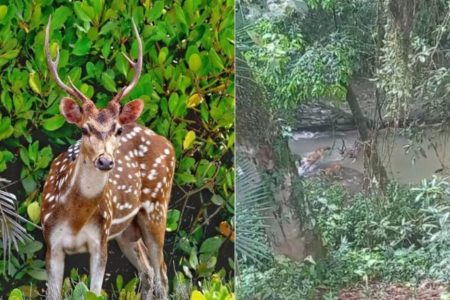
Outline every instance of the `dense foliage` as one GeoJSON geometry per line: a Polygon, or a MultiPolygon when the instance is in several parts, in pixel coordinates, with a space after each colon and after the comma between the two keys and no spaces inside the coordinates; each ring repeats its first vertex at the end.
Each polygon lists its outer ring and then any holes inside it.
{"type": "MultiPolygon", "coordinates": [[[[138,85],[123,102],[138,98],[144,99],[145,107],[139,122],[171,140],[176,150],[177,162],[174,191],[168,219],[170,269],[176,271],[175,289],[187,298],[192,285],[222,269],[220,277],[233,275],[233,237],[234,192],[233,151],[234,82],[233,78],[234,42],[234,24],[233,1],[147,1],[99,0],[65,1],[42,0],[38,1],[0,1],[0,171],[4,177],[15,180],[8,190],[16,192],[19,200],[19,212],[35,223],[39,222],[40,194],[51,160],[60,152],[76,141],[80,134],[75,127],[66,123],[59,112],[59,100],[65,95],[51,79],[45,62],[43,46],[45,24],[52,15],[51,52],[60,47],[59,73],[63,80],[70,78],[82,92],[93,99],[99,107],[104,107],[108,100],[133,77],[133,70],[122,53],[130,53],[132,59],[136,59],[137,49],[131,30],[131,17],[136,23],[144,43],[144,69],[138,85]]],[[[43,247],[41,242],[35,241],[24,247],[28,250],[25,258],[14,257],[2,274],[3,279],[29,281],[46,279],[42,260],[35,255],[43,247]]],[[[29,225],[28,229],[38,238],[38,230],[29,225]]]]}
{"type": "Polygon", "coordinates": [[[319,181],[306,181],[305,188],[309,198],[314,204],[314,214],[328,249],[328,255],[324,260],[318,261],[307,260],[296,263],[280,256],[271,264],[264,268],[249,267],[243,269],[238,282],[238,295],[246,299],[311,299],[319,294],[335,295],[339,289],[349,285],[374,281],[419,283],[424,280],[434,279],[444,282],[449,281],[450,271],[448,267],[450,250],[449,244],[450,182],[435,177],[431,181],[424,180],[420,186],[408,187],[391,183],[385,196],[374,196],[367,198],[360,195],[349,195],[339,186],[328,187],[319,181]],[[293,293],[293,286],[300,287],[293,293]]]}
{"type": "MultiPolygon", "coordinates": [[[[449,2],[444,0],[420,1],[398,0],[359,1],[319,0],[267,1],[250,0],[238,2],[237,23],[237,52],[249,66],[258,84],[271,102],[270,108],[280,126],[286,129],[285,135],[296,126],[294,117],[314,115],[311,120],[328,118],[326,108],[335,107],[328,102],[345,99],[348,105],[340,103],[343,110],[350,109],[364,150],[357,159],[364,155],[364,176],[376,187],[370,193],[350,195],[338,187],[331,187],[320,182],[308,182],[298,186],[313,206],[310,216],[317,227],[328,251],[326,258],[314,261],[310,259],[295,263],[285,258],[276,256],[273,262],[262,266],[245,266],[240,269],[238,291],[241,298],[256,299],[334,299],[338,290],[346,286],[367,285],[374,282],[418,284],[425,280],[448,281],[448,225],[450,191],[448,181],[436,178],[427,180],[413,187],[384,183],[376,170],[383,170],[391,161],[392,149],[398,140],[382,135],[387,127],[409,139],[404,149],[415,154],[414,158],[436,156],[440,165],[435,173],[448,174],[450,169],[447,156],[449,108],[448,50],[449,46],[450,14],[449,2]],[[322,102],[318,106],[310,105],[308,101],[322,102]]],[[[335,150],[331,157],[317,159],[316,165],[326,173],[335,150]]],[[[333,125],[342,121],[329,115],[331,126],[323,125],[338,136],[333,125]]],[[[317,131],[323,128],[319,125],[311,124],[307,130],[317,131]]],[[[340,174],[338,181],[351,180],[350,176],[340,174]]],[[[312,135],[322,142],[321,133],[312,135]]],[[[313,154],[305,159],[316,160],[313,154]]],[[[310,125],[303,122],[302,129],[310,125]]],[[[422,170],[415,169],[420,175],[422,170]]]]}

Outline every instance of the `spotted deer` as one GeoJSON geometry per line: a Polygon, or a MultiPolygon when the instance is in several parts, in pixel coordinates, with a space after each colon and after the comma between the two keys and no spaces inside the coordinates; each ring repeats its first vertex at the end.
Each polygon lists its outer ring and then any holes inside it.
{"type": "Polygon", "coordinates": [[[72,97],[61,99],[60,111],[67,122],[75,125],[81,129],[82,137],[53,161],[43,190],[41,218],[46,246],[46,264],[48,279],[47,299],[56,300],[61,298],[61,288],[63,279],[65,254],[90,252],[90,290],[99,295],[101,291],[107,259],[108,240],[115,239],[123,253],[139,273],[142,281],[142,299],[167,299],[168,283],[163,253],[168,203],[170,198],[175,164],[175,157],[173,147],[167,139],[142,126],[135,123],[143,109],[143,101],[139,99],[130,102],[121,107],[120,102],[136,85],[141,74],[143,61],[143,47],[137,28],[133,21],[133,30],[138,46],[138,57],[136,63],[126,56],[135,73],[131,83],[122,89],[108,104],[106,108],[100,109],[69,80],[69,85],[64,84],[58,74],[59,51],[56,51],[56,59],[52,59],[49,48],[51,18],[46,27],[45,42],[45,54],[50,73],[59,87],[72,97]],[[79,105],[73,99],[81,101],[79,105]]]}

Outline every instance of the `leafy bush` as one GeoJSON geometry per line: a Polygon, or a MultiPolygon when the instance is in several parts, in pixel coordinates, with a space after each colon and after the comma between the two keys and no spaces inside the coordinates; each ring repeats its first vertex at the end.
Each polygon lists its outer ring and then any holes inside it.
{"type": "MultiPolygon", "coordinates": [[[[66,83],[69,77],[83,93],[95,100],[97,106],[104,107],[110,98],[134,76],[133,71],[122,53],[131,53],[131,58],[136,59],[137,46],[131,31],[131,17],[136,23],[144,43],[144,68],[139,83],[123,103],[136,98],[144,99],[145,107],[139,122],[171,140],[176,150],[177,164],[175,180],[176,186],[168,217],[168,231],[173,233],[170,246],[178,257],[170,269],[183,270],[195,281],[199,278],[209,276],[217,269],[219,252],[229,236],[219,230],[225,228],[232,232],[234,208],[234,180],[232,158],[234,143],[233,123],[234,111],[234,85],[233,72],[234,48],[234,18],[232,1],[154,1],[93,0],[73,1],[28,1],[0,2],[0,169],[9,178],[17,181],[14,189],[21,200],[19,211],[35,223],[39,221],[40,194],[51,160],[80,136],[77,129],[65,122],[58,109],[59,100],[65,95],[51,79],[45,62],[43,46],[44,29],[50,15],[52,16],[51,52],[60,46],[59,74],[66,83]]],[[[223,252],[219,263],[232,275],[228,262],[234,255],[223,252]]]]}
{"type": "Polygon", "coordinates": [[[240,270],[237,288],[238,296],[247,299],[313,299],[319,295],[332,297],[343,287],[377,281],[394,283],[399,282],[407,282],[415,286],[426,280],[436,280],[447,283],[450,278],[450,246],[449,239],[450,183],[444,179],[435,177],[430,180],[423,180],[421,184],[413,187],[403,186],[394,183],[389,186],[384,196],[378,195],[367,196],[346,194],[341,186],[329,186],[317,180],[308,180],[304,182],[304,191],[314,205],[313,212],[329,251],[325,259],[315,262],[309,259],[302,262],[294,262],[282,257],[278,257],[264,267],[244,265],[240,270]]]}
{"type": "Polygon", "coordinates": [[[330,189],[326,188],[320,183],[308,182],[305,191],[315,205],[317,220],[322,231],[325,242],[331,247],[335,249],[339,247],[343,238],[353,247],[362,248],[374,248],[423,246],[435,241],[447,241],[449,236],[449,226],[448,217],[450,213],[450,184],[446,180],[435,177],[430,180],[424,179],[420,185],[412,188],[394,183],[388,186],[385,195],[377,195],[367,196],[360,194],[353,197],[345,194],[342,188],[336,186],[330,189]]]}

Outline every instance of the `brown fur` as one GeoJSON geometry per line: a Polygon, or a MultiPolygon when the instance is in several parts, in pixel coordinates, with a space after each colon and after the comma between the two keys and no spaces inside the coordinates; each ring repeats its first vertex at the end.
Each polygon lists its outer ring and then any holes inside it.
{"type": "MultiPolygon", "coordinates": [[[[68,222],[74,236],[88,224],[97,224],[103,231],[102,241],[106,241],[110,236],[118,235],[132,242],[142,239],[148,252],[156,247],[159,257],[158,270],[161,274],[161,281],[166,285],[166,268],[163,257],[163,249],[168,205],[174,172],[175,160],[175,154],[172,146],[169,141],[146,128],[133,123],[122,126],[123,132],[117,140],[118,146],[113,155],[115,162],[114,167],[109,173],[109,178],[101,194],[90,199],[85,199],[76,182],[64,201],[59,201],[71,184],[71,177],[74,173],[78,162],[80,168],[93,163],[94,157],[98,152],[96,146],[89,145],[92,137],[84,137],[80,149],[80,156],[75,160],[70,160],[68,152],[60,154],[53,162],[42,195],[42,205],[41,220],[44,230],[44,236],[48,250],[52,247],[50,234],[63,222],[68,222]],[[114,220],[119,220],[140,207],[136,215],[117,224],[113,224],[114,220]],[[133,192],[127,192],[131,187],[133,192]]],[[[101,123],[97,116],[96,122],[92,121],[97,115],[95,110],[91,110],[89,118],[85,118],[96,130],[103,131],[115,123],[105,118],[101,123]]],[[[48,251],[47,258],[47,266],[51,257],[48,251]]],[[[69,253],[78,249],[64,249],[69,253]]],[[[106,110],[105,114],[112,113],[106,110]]],[[[151,255],[147,254],[151,261],[151,255]]]]}

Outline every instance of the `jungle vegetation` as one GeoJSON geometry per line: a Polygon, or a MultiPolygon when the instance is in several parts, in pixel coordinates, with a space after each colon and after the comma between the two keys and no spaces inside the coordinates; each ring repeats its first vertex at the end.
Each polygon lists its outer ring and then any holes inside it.
{"type": "MultiPolygon", "coordinates": [[[[398,299],[421,299],[426,296],[436,299],[449,297],[445,285],[450,275],[448,267],[450,196],[448,149],[448,127],[450,114],[449,41],[450,2],[443,0],[421,1],[367,0],[324,0],[260,1],[237,1],[236,30],[237,157],[245,162],[246,170],[241,169],[246,188],[237,190],[237,207],[249,205],[246,210],[252,210],[252,218],[238,227],[237,243],[254,241],[253,248],[237,249],[237,295],[246,299],[345,299],[374,299],[391,299],[395,296],[404,297],[398,299]],[[363,164],[361,191],[351,193],[336,180],[328,180],[322,176],[300,177],[295,162],[300,160],[289,146],[300,120],[298,111],[317,104],[345,109],[351,116],[353,129],[357,132],[363,164]],[[434,175],[423,175],[423,180],[410,184],[396,182],[390,173],[389,153],[379,147],[380,143],[393,143],[383,133],[389,131],[403,138],[403,150],[413,156],[411,163],[435,155],[441,165],[434,175]],[[370,98],[374,108],[370,111],[362,98],[357,84],[362,78],[374,88],[370,98]],[[274,250],[284,234],[284,245],[291,248],[290,257],[274,250]],[[444,147],[439,149],[433,141],[439,135],[444,147]],[[273,235],[274,227],[281,228],[277,235],[273,235]],[[260,209],[251,209],[254,202],[260,209]],[[294,242],[289,232],[295,232],[294,242]]],[[[339,119],[329,121],[329,130],[335,132],[339,119]]],[[[413,171],[422,174],[419,167],[413,171]]]]}

